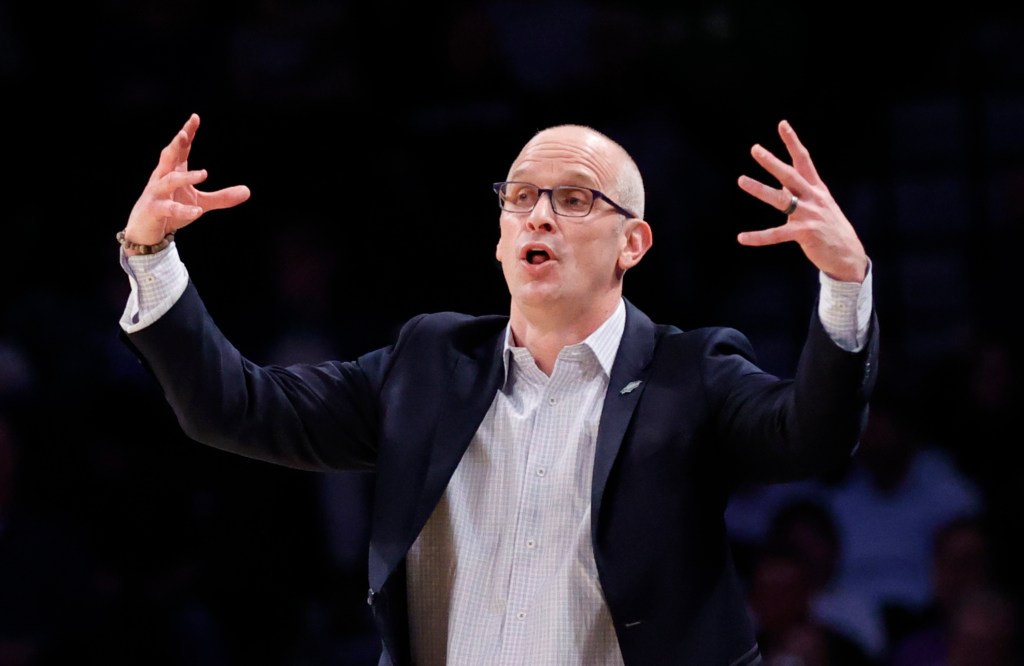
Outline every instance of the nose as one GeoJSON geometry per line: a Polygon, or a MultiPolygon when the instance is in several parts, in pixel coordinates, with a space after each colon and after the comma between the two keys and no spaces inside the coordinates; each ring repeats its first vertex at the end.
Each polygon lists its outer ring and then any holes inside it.
{"type": "Polygon", "coordinates": [[[541,229],[552,230],[555,215],[552,204],[551,196],[552,192],[542,192],[537,201],[534,207],[526,216],[526,224],[529,229],[541,229]]]}

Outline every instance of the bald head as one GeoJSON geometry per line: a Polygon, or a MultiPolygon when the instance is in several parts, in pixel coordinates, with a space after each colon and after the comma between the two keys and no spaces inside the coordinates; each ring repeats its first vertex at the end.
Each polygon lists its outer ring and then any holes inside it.
{"type": "Polygon", "coordinates": [[[598,174],[606,174],[606,194],[625,208],[635,213],[637,217],[643,219],[645,210],[645,193],[643,180],[638,167],[633,159],[621,145],[603,133],[589,126],[574,124],[562,124],[539,130],[522,149],[513,166],[509,179],[513,179],[512,174],[517,165],[538,155],[550,156],[562,152],[577,152],[598,174]]]}

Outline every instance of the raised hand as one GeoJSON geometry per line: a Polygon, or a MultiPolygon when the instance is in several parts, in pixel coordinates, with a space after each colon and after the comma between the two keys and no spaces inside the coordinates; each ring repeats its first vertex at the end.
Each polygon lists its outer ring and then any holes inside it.
{"type": "Polygon", "coordinates": [[[132,208],[125,231],[125,238],[133,243],[152,245],[159,243],[168,233],[172,233],[194,221],[207,211],[232,207],[244,202],[250,197],[250,189],[243,185],[232,186],[209,192],[200,191],[196,186],[207,179],[207,170],[189,170],[187,161],[200,121],[198,114],[193,114],[168,145],[161,150],[159,161],[151,175],[141,195],[132,208]]]}
{"type": "Polygon", "coordinates": [[[741,244],[751,246],[765,246],[791,241],[797,242],[808,259],[819,269],[839,281],[862,282],[866,275],[869,260],[856,232],[817,173],[809,153],[787,121],[783,120],[778,125],[779,134],[792,160],[792,165],[785,163],[758,143],[751,148],[753,159],[780,182],[781,187],[773,187],[745,175],[739,177],[738,184],[741,189],[785,214],[786,222],[779,226],[763,230],[742,232],[736,238],[741,244]]]}

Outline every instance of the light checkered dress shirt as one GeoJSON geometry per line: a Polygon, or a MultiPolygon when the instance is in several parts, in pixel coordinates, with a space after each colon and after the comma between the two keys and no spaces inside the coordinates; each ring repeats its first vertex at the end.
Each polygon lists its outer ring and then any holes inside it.
{"type": "MultiPolygon", "coordinates": [[[[408,554],[409,617],[414,661],[422,666],[620,666],[623,662],[608,609],[598,581],[590,536],[592,471],[597,430],[611,369],[625,325],[625,305],[621,303],[612,316],[583,342],[563,348],[549,377],[541,372],[526,348],[512,346],[511,331],[506,329],[503,357],[506,379],[455,472],[442,499],[408,554]]],[[[149,325],[170,308],[184,290],[188,275],[173,245],[159,254],[120,259],[133,287],[120,324],[129,333],[149,325]]],[[[871,308],[871,271],[863,284],[839,283],[822,274],[819,314],[827,331],[841,347],[853,351],[864,345],[871,308]]]]}
{"type": "Polygon", "coordinates": [[[451,480],[443,498],[409,553],[408,564],[412,650],[416,663],[428,666],[610,665],[623,664],[609,613],[600,589],[590,537],[591,515],[590,493],[596,435],[612,365],[624,329],[625,307],[622,301],[613,315],[584,341],[561,349],[550,377],[540,370],[525,347],[511,347],[511,334],[506,332],[505,360],[506,378],[451,480]]]}

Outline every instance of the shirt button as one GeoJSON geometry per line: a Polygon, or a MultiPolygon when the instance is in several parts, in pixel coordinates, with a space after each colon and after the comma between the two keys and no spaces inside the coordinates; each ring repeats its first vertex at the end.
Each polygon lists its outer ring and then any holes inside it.
{"type": "Polygon", "coordinates": [[[546,469],[544,468],[539,468],[536,470],[536,474],[540,477],[544,477],[546,474],[546,469]]]}
{"type": "Polygon", "coordinates": [[[528,539],[526,542],[526,546],[531,549],[535,547],[537,542],[533,539],[528,539]]]}
{"type": "Polygon", "coordinates": [[[548,400],[548,401],[550,405],[554,405],[557,403],[557,399],[554,397],[550,397],[548,400]]]}
{"type": "Polygon", "coordinates": [[[516,616],[518,620],[524,620],[526,617],[526,613],[521,611],[519,612],[518,612],[516,616]]]}

